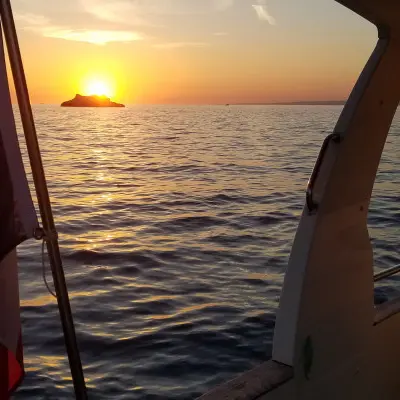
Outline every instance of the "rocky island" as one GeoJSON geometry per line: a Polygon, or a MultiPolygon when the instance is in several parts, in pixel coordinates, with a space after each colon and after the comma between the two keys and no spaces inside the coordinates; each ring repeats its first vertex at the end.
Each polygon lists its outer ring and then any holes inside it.
{"type": "Polygon", "coordinates": [[[77,93],[74,99],[66,101],[61,104],[62,107],[125,107],[125,105],[123,104],[112,102],[109,98],[104,95],[97,95],[83,96],[77,93]]]}

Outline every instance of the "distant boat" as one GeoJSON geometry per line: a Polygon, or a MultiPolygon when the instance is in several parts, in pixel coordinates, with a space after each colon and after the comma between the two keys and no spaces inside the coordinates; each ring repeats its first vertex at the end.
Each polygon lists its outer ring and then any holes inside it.
{"type": "Polygon", "coordinates": [[[108,97],[104,96],[93,95],[89,96],[83,96],[79,94],[76,94],[75,98],[64,102],[60,105],[63,107],[125,107],[125,105],[119,103],[113,102],[108,97]]]}

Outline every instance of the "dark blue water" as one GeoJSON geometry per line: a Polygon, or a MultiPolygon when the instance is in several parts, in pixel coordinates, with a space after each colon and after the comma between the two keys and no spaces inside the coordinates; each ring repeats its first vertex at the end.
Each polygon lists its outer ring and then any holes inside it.
{"type": "MultiPolygon", "coordinates": [[[[137,107],[122,109],[69,109],[38,105],[34,110],[56,220],[90,399],[192,399],[219,383],[269,358],[275,317],[284,273],[292,242],[304,201],[304,191],[323,138],[332,130],[342,108],[334,106],[184,107],[137,107]]],[[[26,377],[15,398],[69,399],[74,396],[55,299],[50,296],[42,281],[40,244],[33,241],[20,247],[20,280],[26,377]]],[[[400,263],[398,248],[400,213],[400,118],[397,114],[383,157],[371,207],[369,225],[374,246],[376,267],[388,267],[400,263]]],[[[380,284],[387,293],[399,290],[398,277],[380,284]]]]}

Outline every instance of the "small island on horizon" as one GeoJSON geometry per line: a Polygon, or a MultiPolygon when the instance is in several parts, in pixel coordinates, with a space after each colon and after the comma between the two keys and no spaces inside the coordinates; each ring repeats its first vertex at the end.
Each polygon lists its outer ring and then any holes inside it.
{"type": "Polygon", "coordinates": [[[103,95],[99,96],[100,95],[96,95],[84,96],[76,93],[75,98],[61,103],[61,107],[125,107],[125,105],[120,103],[112,102],[107,96],[103,95]]]}

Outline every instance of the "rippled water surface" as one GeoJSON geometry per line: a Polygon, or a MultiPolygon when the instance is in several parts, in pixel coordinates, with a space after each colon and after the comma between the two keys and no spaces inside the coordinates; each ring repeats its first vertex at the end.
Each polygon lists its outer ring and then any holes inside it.
{"type": "MultiPolygon", "coordinates": [[[[133,107],[124,109],[68,109],[52,106],[36,106],[34,110],[60,241],[90,399],[191,399],[217,384],[265,360],[270,356],[273,327],[285,268],[303,204],[305,187],[323,138],[332,131],[342,107],[330,106],[133,107]]],[[[20,275],[24,350],[27,375],[15,398],[71,399],[73,394],[56,304],[42,282],[40,244],[31,241],[20,247],[20,275]]],[[[397,114],[384,154],[371,208],[369,225],[375,248],[376,265],[384,268],[399,263],[398,245],[400,214],[400,118],[397,114]]],[[[386,290],[396,290],[398,277],[384,283],[386,290]]]]}

